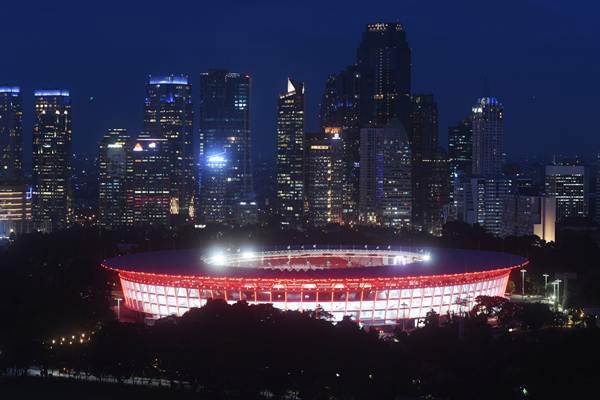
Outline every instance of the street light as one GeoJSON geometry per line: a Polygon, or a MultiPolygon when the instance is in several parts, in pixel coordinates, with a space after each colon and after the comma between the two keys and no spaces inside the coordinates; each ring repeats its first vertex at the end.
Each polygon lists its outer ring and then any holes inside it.
{"type": "Polygon", "coordinates": [[[554,282],[556,282],[556,288],[557,286],[556,293],[556,299],[557,305],[560,304],[560,283],[563,282],[559,279],[558,279],[554,282]]]}
{"type": "Polygon", "coordinates": [[[525,293],[525,273],[528,271],[525,269],[521,269],[520,271],[522,275],[522,296],[524,299],[525,293]]]}
{"type": "Polygon", "coordinates": [[[402,321],[402,330],[404,333],[405,328],[406,310],[406,309],[408,306],[408,304],[404,302],[402,303],[401,304],[403,312],[402,321]]]}
{"type": "Polygon", "coordinates": [[[544,283],[545,281],[544,288],[544,295],[546,295],[548,280],[549,274],[544,273],[542,276],[544,277],[544,283]]]}
{"type": "Polygon", "coordinates": [[[118,298],[115,298],[115,299],[117,302],[117,320],[120,321],[120,302],[124,299],[116,297],[118,298]]]}

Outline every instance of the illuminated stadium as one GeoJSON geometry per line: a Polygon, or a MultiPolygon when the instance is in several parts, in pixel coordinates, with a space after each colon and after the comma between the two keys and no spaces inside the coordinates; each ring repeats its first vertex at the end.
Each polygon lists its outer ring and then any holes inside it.
{"type": "Polygon", "coordinates": [[[527,262],[524,258],[506,253],[444,249],[420,250],[383,247],[311,248],[289,248],[254,251],[245,250],[204,252],[200,250],[185,250],[142,253],[117,257],[104,261],[101,266],[118,272],[127,308],[150,318],[159,318],[171,315],[182,315],[191,308],[203,306],[209,299],[222,299],[230,303],[244,300],[251,304],[272,303],[275,307],[286,310],[310,310],[321,309],[331,314],[336,322],[347,316],[364,325],[392,325],[403,319],[422,319],[432,309],[441,314],[464,311],[472,306],[477,295],[504,296],[511,269],[523,267],[527,262]]]}

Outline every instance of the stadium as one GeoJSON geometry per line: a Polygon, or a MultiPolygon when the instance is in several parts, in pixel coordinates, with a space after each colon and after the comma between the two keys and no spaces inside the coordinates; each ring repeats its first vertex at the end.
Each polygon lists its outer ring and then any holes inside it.
{"type": "Polygon", "coordinates": [[[103,261],[102,267],[118,272],[126,307],[142,316],[155,319],[173,315],[181,316],[191,308],[203,306],[210,299],[222,299],[230,303],[244,300],[251,304],[270,303],[283,310],[324,310],[337,322],[347,315],[360,324],[374,326],[393,325],[402,320],[413,320],[422,318],[432,309],[440,314],[459,313],[472,307],[477,296],[504,296],[511,270],[525,266],[528,261],[520,256],[496,252],[445,249],[417,250],[386,246],[338,247],[323,248],[314,246],[293,248],[289,246],[281,249],[247,250],[179,250],[141,253],[121,256],[103,261]]]}

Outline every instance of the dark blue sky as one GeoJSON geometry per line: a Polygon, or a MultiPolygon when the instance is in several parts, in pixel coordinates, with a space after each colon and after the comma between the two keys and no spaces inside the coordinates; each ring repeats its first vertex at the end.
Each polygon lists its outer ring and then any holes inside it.
{"type": "Polygon", "coordinates": [[[362,1],[347,0],[265,1],[83,1],[53,1],[3,1],[0,11],[0,42],[3,50],[0,62],[0,82],[21,85],[25,93],[25,137],[28,153],[30,146],[33,88],[63,87],[71,90],[73,99],[74,146],[76,151],[94,152],[98,140],[107,127],[126,127],[136,134],[141,126],[145,79],[149,73],[187,73],[191,76],[195,94],[199,72],[215,66],[250,73],[253,78],[252,106],[255,152],[268,156],[274,152],[276,95],[284,89],[287,75],[306,81],[308,129],[316,129],[319,101],[327,75],[353,62],[364,24],[374,21],[398,21],[404,24],[413,53],[413,87],[415,92],[434,92],[439,104],[441,141],[445,144],[447,127],[467,114],[475,98],[483,92],[483,76],[487,77],[490,92],[504,102],[506,118],[506,141],[509,157],[557,152],[592,154],[600,150],[600,129],[597,122],[600,99],[600,26],[597,22],[600,5],[592,0],[428,1],[424,0],[362,1]]]}

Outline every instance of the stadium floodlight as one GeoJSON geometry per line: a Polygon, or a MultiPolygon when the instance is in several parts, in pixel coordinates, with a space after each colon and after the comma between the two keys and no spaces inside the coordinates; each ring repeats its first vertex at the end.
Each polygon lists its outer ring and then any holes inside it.
{"type": "Polygon", "coordinates": [[[209,263],[214,265],[221,266],[226,264],[227,262],[227,258],[226,256],[223,252],[217,251],[216,252],[212,254],[209,260],[209,263]]]}
{"type": "Polygon", "coordinates": [[[423,261],[427,262],[431,260],[431,255],[428,253],[427,253],[423,255],[423,261]]]}
{"type": "Polygon", "coordinates": [[[255,253],[254,252],[250,250],[245,250],[247,251],[243,251],[241,257],[242,255],[242,259],[247,260],[253,259],[255,257],[255,253]]]}

